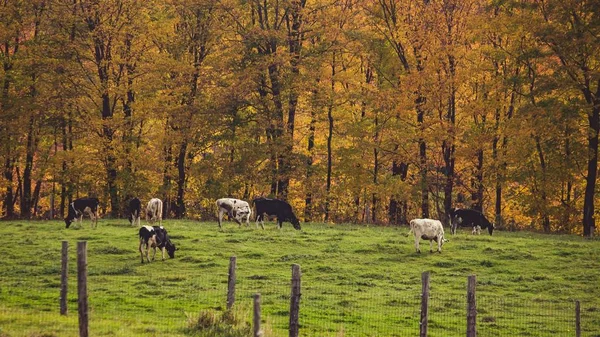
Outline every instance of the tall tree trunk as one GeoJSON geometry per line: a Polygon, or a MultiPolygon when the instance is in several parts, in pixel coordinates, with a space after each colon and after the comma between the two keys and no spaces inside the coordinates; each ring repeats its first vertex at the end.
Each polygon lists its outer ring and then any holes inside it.
{"type": "MultiPolygon", "coordinates": [[[[5,163],[3,171],[4,178],[6,179],[6,185],[5,196],[3,204],[3,211],[6,218],[14,218],[13,187],[13,177],[15,158],[11,148],[13,139],[9,127],[2,125],[2,131],[7,138],[3,140],[5,149],[5,163]]],[[[11,45],[9,41],[4,41],[2,53],[3,55],[3,64],[4,76],[1,96],[0,97],[0,110],[3,112],[8,111],[9,93],[11,82],[11,78],[10,74],[13,67],[12,58],[18,50],[19,46],[18,38],[12,47],[13,51],[11,56],[11,45]]]]}
{"type": "Polygon", "coordinates": [[[420,127],[420,131],[421,135],[418,141],[419,147],[419,160],[420,170],[421,206],[421,212],[423,218],[429,218],[429,207],[428,182],[427,175],[428,177],[427,149],[425,140],[423,138],[424,131],[422,126],[424,121],[424,113],[425,113],[423,109],[424,97],[420,96],[417,100],[417,121],[420,127]]]}
{"type": "Polygon", "coordinates": [[[307,165],[306,172],[306,184],[305,184],[307,192],[305,198],[305,210],[304,212],[305,222],[309,222],[312,221],[312,213],[313,201],[312,190],[313,186],[311,181],[313,176],[314,172],[313,164],[314,160],[315,132],[316,128],[316,110],[318,109],[317,96],[318,93],[316,89],[313,89],[312,94],[312,106],[310,112],[311,116],[310,120],[308,137],[307,146],[308,153],[306,165],[307,165]]]}
{"type": "MultiPolygon", "coordinates": [[[[274,117],[272,134],[274,149],[276,159],[275,168],[276,175],[274,183],[276,186],[276,196],[281,199],[286,200],[288,191],[289,179],[288,164],[287,153],[285,153],[288,149],[288,141],[283,137],[284,133],[283,106],[281,94],[282,88],[280,81],[279,67],[275,64],[270,64],[268,68],[269,79],[271,84],[272,99],[274,107],[272,119],[274,117]]],[[[274,54],[276,51],[276,45],[273,44],[272,49],[274,54]]]]}
{"type": "Polygon", "coordinates": [[[379,141],[379,120],[377,111],[375,111],[375,116],[374,120],[375,130],[374,140],[375,146],[373,150],[373,160],[374,164],[373,173],[373,177],[374,191],[372,194],[372,210],[371,219],[373,223],[377,223],[377,219],[378,203],[379,199],[377,195],[377,191],[379,168],[379,151],[378,147],[379,141]]]}
{"type": "Polygon", "coordinates": [[[328,112],[327,116],[328,120],[327,151],[327,166],[326,189],[325,212],[325,221],[327,222],[330,217],[330,206],[331,198],[330,194],[331,190],[332,168],[332,144],[334,123],[333,112],[334,99],[335,87],[335,83],[334,78],[336,74],[336,55],[335,50],[332,55],[332,61],[331,68],[332,66],[331,83],[331,95],[328,107],[328,112]]]}
{"type": "Polygon", "coordinates": [[[479,148],[476,152],[477,163],[473,173],[472,185],[471,204],[471,208],[479,211],[483,211],[483,195],[484,191],[483,174],[484,154],[483,149],[479,148]]]}
{"type": "MultiPolygon", "coordinates": [[[[390,200],[389,211],[389,220],[391,224],[403,224],[408,223],[407,216],[407,206],[408,204],[405,198],[401,198],[395,194],[390,200]]],[[[406,181],[409,165],[406,163],[401,162],[399,165],[395,159],[392,164],[392,176],[399,176],[401,181],[406,181]]]]}
{"type": "Polygon", "coordinates": [[[538,154],[539,162],[540,160],[541,176],[540,188],[539,190],[541,202],[538,208],[539,214],[542,220],[542,225],[545,233],[550,233],[550,218],[548,214],[547,207],[546,177],[547,173],[546,174],[547,169],[544,155],[539,136],[534,136],[536,147],[538,154]]]}
{"type": "Polygon", "coordinates": [[[23,197],[21,200],[21,217],[27,219],[31,218],[32,198],[31,192],[32,184],[32,180],[33,160],[37,145],[36,135],[37,131],[35,130],[36,126],[35,118],[32,113],[29,120],[26,150],[25,167],[23,177],[23,197]]]}
{"type": "Polygon", "coordinates": [[[186,173],[185,160],[187,156],[187,142],[183,142],[180,146],[177,161],[178,178],[177,181],[177,191],[176,208],[175,213],[177,218],[182,219],[185,215],[185,202],[184,197],[185,191],[186,173]]]}
{"type": "MultiPolygon", "coordinates": [[[[594,206],[594,199],[598,165],[598,151],[600,127],[600,106],[596,105],[592,108],[592,112],[588,116],[588,121],[590,128],[590,132],[588,132],[588,151],[587,170],[583,212],[583,235],[587,237],[593,237],[595,229],[594,206]]],[[[600,94],[600,79],[598,85],[600,94]]]]}

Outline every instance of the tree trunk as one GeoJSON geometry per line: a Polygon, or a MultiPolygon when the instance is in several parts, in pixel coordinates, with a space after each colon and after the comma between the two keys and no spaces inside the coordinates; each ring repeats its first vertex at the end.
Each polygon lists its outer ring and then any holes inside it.
{"type": "MultiPolygon", "coordinates": [[[[406,212],[407,208],[407,204],[406,200],[402,198],[398,199],[399,197],[398,195],[394,195],[390,198],[389,211],[389,220],[390,224],[402,224],[407,223],[407,216],[406,212]]],[[[408,169],[408,163],[398,163],[395,159],[392,164],[392,177],[396,176],[400,177],[401,181],[405,181],[407,177],[408,169]]],[[[396,145],[396,149],[398,148],[396,145]]]]}
{"type": "Polygon", "coordinates": [[[331,190],[332,164],[332,143],[334,123],[333,114],[332,115],[333,110],[335,86],[334,78],[336,73],[336,55],[335,50],[332,55],[332,60],[331,91],[331,95],[329,104],[328,109],[328,124],[327,147],[327,166],[326,189],[325,212],[325,221],[327,222],[330,217],[330,204],[331,198],[330,194],[331,190]]]}
{"type": "Polygon", "coordinates": [[[476,152],[477,164],[474,171],[472,183],[471,208],[479,211],[483,211],[483,196],[484,192],[483,175],[484,154],[483,149],[479,148],[476,152]]]}
{"type": "MultiPolygon", "coordinates": [[[[428,167],[426,149],[427,149],[425,140],[421,136],[418,141],[419,147],[419,157],[420,173],[421,181],[420,179],[421,197],[421,212],[423,218],[429,218],[429,209],[428,181],[427,177],[428,173],[427,165],[428,167]]],[[[417,121],[421,130],[421,134],[423,134],[422,126],[424,121],[424,113],[423,106],[425,98],[420,95],[419,96],[416,103],[417,109],[417,121]]]]}
{"type": "MultiPolygon", "coordinates": [[[[596,105],[592,108],[592,112],[588,116],[588,120],[590,128],[590,132],[588,134],[588,153],[587,170],[583,212],[583,235],[587,237],[593,237],[595,228],[594,207],[594,201],[595,187],[597,175],[598,159],[598,151],[600,127],[600,107],[596,105]]],[[[600,79],[599,81],[599,92],[600,90],[600,79]]]]}
{"type": "Polygon", "coordinates": [[[187,154],[187,142],[183,142],[180,146],[179,153],[177,159],[177,165],[178,175],[177,184],[177,188],[176,211],[175,209],[176,218],[180,219],[185,216],[185,201],[184,203],[186,172],[185,161],[187,154]]]}
{"type": "Polygon", "coordinates": [[[311,115],[309,127],[307,150],[308,150],[306,174],[306,184],[305,184],[307,191],[305,198],[305,210],[304,212],[305,222],[309,222],[312,221],[312,213],[313,201],[312,190],[313,186],[311,180],[314,173],[313,163],[314,159],[315,134],[316,126],[316,109],[318,108],[317,97],[317,91],[315,88],[312,92],[312,100],[313,98],[312,106],[310,111],[311,115]]]}
{"type": "Polygon", "coordinates": [[[37,146],[35,138],[35,120],[34,115],[30,116],[28,132],[27,139],[26,150],[25,167],[23,177],[23,197],[21,200],[21,217],[29,220],[31,216],[32,200],[31,190],[32,186],[32,178],[33,162],[35,151],[37,146]]]}

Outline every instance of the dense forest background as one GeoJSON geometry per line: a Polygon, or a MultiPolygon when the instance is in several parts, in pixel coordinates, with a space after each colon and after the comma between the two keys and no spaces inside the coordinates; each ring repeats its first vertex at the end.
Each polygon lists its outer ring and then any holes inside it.
{"type": "Polygon", "coordinates": [[[60,217],[72,198],[98,196],[105,218],[122,216],[129,197],[164,199],[168,216],[213,219],[215,198],[229,196],[248,200],[261,195],[287,199],[304,221],[404,224],[411,217],[434,217],[446,222],[451,207],[480,208],[502,228],[593,234],[594,226],[600,121],[600,4],[599,0],[36,0],[3,0],[0,4],[0,199],[4,218],[60,217]]]}

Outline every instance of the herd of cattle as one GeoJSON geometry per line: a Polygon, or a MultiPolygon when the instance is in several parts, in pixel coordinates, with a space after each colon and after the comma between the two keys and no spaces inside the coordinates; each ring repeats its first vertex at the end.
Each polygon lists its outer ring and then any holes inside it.
{"type": "MultiPolygon", "coordinates": [[[[163,204],[159,198],[151,198],[146,207],[146,220],[155,225],[157,221],[159,226],[141,226],[139,230],[139,249],[141,256],[141,262],[150,262],[149,253],[151,247],[153,250],[152,261],[156,254],[156,247],[162,251],[162,259],[165,260],[165,250],[172,259],[177,249],[170,239],[166,229],[162,226],[163,204]]],[[[290,204],[282,200],[260,197],[251,201],[256,211],[256,228],[259,223],[264,230],[264,215],[276,216],[278,227],[282,227],[283,222],[290,222],[297,231],[301,229],[300,222],[294,213],[290,204]]],[[[442,222],[434,219],[414,219],[409,222],[410,228],[408,235],[414,234],[416,251],[420,254],[419,239],[430,240],[430,251],[433,252],[432,242],[436,241],[440,254],[443,243],[448,241],[445,237],[442,222]]],[[[480,234],[481,229],[487,229],[491,236],[494,229],[494,224],[489,222],[479,210],[454,208],[450,212],[451,233],[455,235],[457,227],[472,227],[472,234],[480,234]]],[[[248,227],[252,213],[252,207],[247,201],[231,198],[221,198],[216,201],[219,228],[221,229],[223,217],[226,214],[240,226],[244,221],[248,227]]],[[[87,212],[92,220],[92,228],[97,227],[99,199],[95,198],[79,198],[70,203],[67,216],[64,220],[67,228],[75,221],[82,222],[83,214],[87,212]]],[[[132,225],[140,226],[142,204],[138,198],[132,198],[128,205],[129,220],[132,225]]]]}

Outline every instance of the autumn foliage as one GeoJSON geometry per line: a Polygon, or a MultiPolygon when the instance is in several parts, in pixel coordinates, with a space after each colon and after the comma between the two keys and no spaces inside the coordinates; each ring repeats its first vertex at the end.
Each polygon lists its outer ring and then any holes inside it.
{"type": "Polygon", "coordinates": [[[449,0],[267,0],[263,1],[213,0],[19,0],[0,3],[0,202],[4,218],[62,217],[70,200],[88,195],[99,197],[105,218],[123,216],[127,200],[135,195],[145,202],[154,196],[163,199],[169,217],[215,219],[214,199],[227,196],[248,200],[260,195],[287,199],[304,221],[406,224],[411,217],[435,217],[447,223],[451,207],[479,208],[501,228],[593,234],[600,122],[600,8],[595,1],[553,0],[501,1],[449,0]]]}

